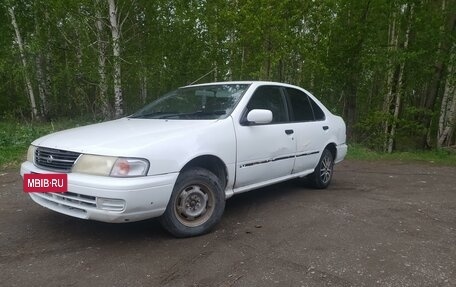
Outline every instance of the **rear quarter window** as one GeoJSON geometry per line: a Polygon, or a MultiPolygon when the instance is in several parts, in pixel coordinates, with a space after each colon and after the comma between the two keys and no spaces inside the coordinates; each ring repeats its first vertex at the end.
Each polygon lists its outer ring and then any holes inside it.
{"type": "Polygon", "coordinates": [[[318,104],[309,97],[309,99],[310,103],[311,103],[315,118],[316,121],[320,121],[325,120],[325,115],[323,111],[318,105],[318,104]]]}

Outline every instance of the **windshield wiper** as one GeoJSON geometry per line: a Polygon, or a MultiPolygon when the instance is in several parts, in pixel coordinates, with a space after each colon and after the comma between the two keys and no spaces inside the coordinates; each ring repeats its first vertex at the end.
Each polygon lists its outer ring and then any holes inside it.
{"type": "Polygon", "coordinates": [[[190,116],[188,117],[195,116],[206,116],[219,115],[219,116],[227,114],[225,110],[221,110],[207,111],[202,110],[191,113],[183,114],[183,116],[190,116]]]}
{"type": "MultiPolygon", "coordinates": [[[[203,111],[201,110],[196,112],[190,113],[179,113],[162,115],[156,118],[163,119],[169,119],[173,118],[180,119],[198,119],[210,116],[220,116],[225,114],[227,113],[223,110],[209,111],[203,111]]],[[[208,118],[211,119],[213,118],[208,118]]]]}
{"type": "Polygon", "coordinates": [[[168,114],[161,115],[156,118],[159,119],[164,119],[175,118],[179,118],[183,115],[185,114],[179,113],[166,113],[168,114]]]}
{"type": "Polygon", "coordinates": [[[171,112],[150,112],[152,113],[139,114],[130,116],[130,118],[147,118],[151,119],[155,118],[157,119],[161,118],[165,116],[174,116],[179,113],[171,112]]]}
{"type": "Polygon", "coordinates": [[[160,119],[169,119],[174,118],[178,119],[182,118],[189,119],[197,119],[201,117],[214,116],[220,116],[226,114],[226,111],[223,110],[207,111],[200,110],[195,112],[189,113],[164,112],[156,112],[143,114],[133,115],[129,118],[139,118],[160,119]]]}

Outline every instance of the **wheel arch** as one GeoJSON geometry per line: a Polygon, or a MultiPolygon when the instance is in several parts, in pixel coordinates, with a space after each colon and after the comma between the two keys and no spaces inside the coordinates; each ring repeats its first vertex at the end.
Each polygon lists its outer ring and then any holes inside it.
{"type": "Polygon", "coordinates": [[[333,157],[333,160],[335,160],[337,155],[337,148],[335,143],[334,142],[330,142],[332,143],[327,144],[325,148],[326,149],[328,149],[331,153],[333,157]]]}
{"type": "Polygon", "coordinates": [[[222,190],[225,190],[228,182],[228,170],[226,164],[218,157],[214,155],[201,155],[194,158],[188,162],[181,168],[180,173],[186,170],[190,169],[194,167],[198,167],[206,169],[213,173],[219,179],[222,186],[222,190]]]}

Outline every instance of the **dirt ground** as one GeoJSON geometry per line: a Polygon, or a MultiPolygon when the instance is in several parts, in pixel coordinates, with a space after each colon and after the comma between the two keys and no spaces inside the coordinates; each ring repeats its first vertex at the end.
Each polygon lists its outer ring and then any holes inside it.
{"type": "Polygon", "coordinates": [[[79,220],[50,211],[35,204],[22,190],[22,183],[17,171],[0,172],[0,285],[5,286],[456,286],[456,168],[413,163],[347,161],[337,166],[332,184],[328,190],[314,190],[294,181],[276,185],[236,196],[228,200],[223,220],[211,234],[195,238],[176,239],[167,234],[155,220],[124,224],[110,224],[79,220]]]}

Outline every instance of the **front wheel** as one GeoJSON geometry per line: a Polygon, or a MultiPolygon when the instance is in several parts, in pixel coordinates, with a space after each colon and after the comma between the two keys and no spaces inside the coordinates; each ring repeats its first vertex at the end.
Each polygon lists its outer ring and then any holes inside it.
{"type": "Polygon", "coordinates": [[[320,189],[324,189],[328,187],[331,181],[333,172],[334,164],[334,159],[332,153],[327,149],[325,149],[322,154],[322,156],[315,169],[313,173],[307,176],[309,180],[314,187],[320,189]]]}
{"type": "Polygon", "coordinates": [[[202,168],[195,168],[182,172],[179,176],[174,187],[171,197],[166,210],[161,219],[162,226],[176,237],[187,237],[200,235],[208,232],[221,220],[225,205],[225,196],[220,184],[220,180],[211,172],[202,168]]]}

